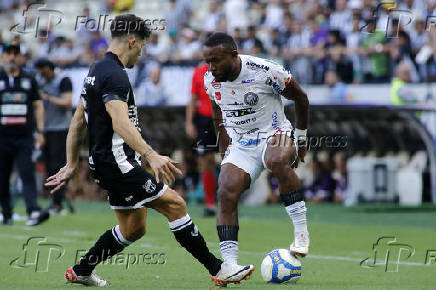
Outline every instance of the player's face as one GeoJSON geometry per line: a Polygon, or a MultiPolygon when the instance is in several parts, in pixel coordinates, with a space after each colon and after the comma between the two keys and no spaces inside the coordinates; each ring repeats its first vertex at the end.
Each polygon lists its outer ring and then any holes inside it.
{"type": "Polygon", "coordinates": [[[232,70],[234,66],[233,64],[236,60],[237,54],[233,53],[230,49],[219,47],[206,47],[203,53],[204,59],[216,81],[223,82],[227,81],[229,77],[232,73],[232,70]]]}
{"type": "Polygon", "coordinates": [[[144,39],[140,39],[135,37],[133,42],[131,39],[130,45],[131,49],[130,50],[130,57],[128,62],[126,66],[128,68],[132,68],[136,63],[140,57],[142,52],[142,50],[146,43],[146,40],[144,39]]]}
{"type": "Polygon", "coordinates": [[[10,52],[5,52],[2,54],[3,64],[4,68],[10,70],[15,70],[18,66],[16,60],[17,60],[17,56],[18,54],[12,51],[10,52]]]}

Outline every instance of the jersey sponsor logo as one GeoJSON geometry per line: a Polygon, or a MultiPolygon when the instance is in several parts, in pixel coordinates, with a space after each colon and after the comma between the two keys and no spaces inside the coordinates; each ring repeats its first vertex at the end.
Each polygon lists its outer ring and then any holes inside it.
{"type": "Polygon", "coordinates": [[[29,79],[25,78],[24,78],[22,79],[21,80],[21,86],[22,88],[27,90],[31,88],[31,83],[29,79]]]}
{"type": "Polygon", "coordinates": [[[277,130],[278,130],[282,129],[278,126],[278,117],[277,112],[274,112],[272,115],[272,127],[277,130]]]}
{"type": "Polygon", "coordinates": [[[261,69],[267,71],[269,70],[269,67],[265,65],[263,65],[257,64],[251,61],[247,61],[246,64],[248,66],[252,69],[254,70],[258,70],[261,69]]]}
{"type": "Polygon", "coordinates": [[[25,93],[19,92],[21,93],[9,92],[5,92],[2,96],[2,102],[7,103],[5,102],[22,103],[26,103],[27,99],[27,94],[25,93]]]}
{"type": "Polygon", "coordinates": [[[244,103],[247,105],[253,106],[257,105],[259,99],[258,95],[252,92],[249,92],[244,95],[244,103]]]}
{"type": "Polygon", "coordinates": [[[2,117],[1,120],[1,124],[4,125],[25,125],[27,122],[26,117],[2,117]]]}
{"type": "Polygon", "coordinates": [[[17,115],[22,116],[27,114],[27,105],[25,104],[4,104],[0,106],[1,112],[1,114],[5,116],[10,115],[17,115]]]}
{"type": "Polygon", "coordinates": [[[151,179],[148,179],[146,183],[142,186],[143,188],[144,189],[145,189],[147,193],[151,193],[156,189],[156,185],[153,183],[151,179]]]}
{"type": "Polygon", "coordinates": [[[239,144],[243,146],[247,146],[256,145],[260,142],[261,142],[261,139],[250,139],[246,140],[239,140],[238,143],[239,144]]]}
{"type": "Polygon", "coordinates": [[[95,76],[93,77],[89,77],[89,76],[85,78],[84,81],[85,84],[90,84],[88,85],[94,86],[95,80],[95,76]]]}
{"type": "Polygon", "coordinates": [[[253,77],[252,79],[242,80],[241,83],[251,83],[255,81],[255,80],[253,77]]]}
{"type": "Polygon", "coordinates": [[[251,121],[251,119],[248,119],[244,120],[236,121],[232,121],[230,122],[236,125],[242,125],[249,124],[251,121]]]}
{"type": "Polygon", "coordinates": [[[231,110],[224,110],[226,117],[242,117],[247,115],[254,114],[256,111],[252,108],[245,108],[247,109],[231,110]]]}
{"type": "Polygon", "coordinates": [[[216,100],[221,100],[221,93],[219,92],[215,92],[215,96],[216,100]]]}
{"type": "Polygon", "coordinates": [[[280,94],[281,94],[283,90],[280,87],[277,83],[278,82],[273,81],[270,77],[268,77],[265,83],[266,84],[269,86],[271,86],[273,89],[275,91],[280,94]]]}

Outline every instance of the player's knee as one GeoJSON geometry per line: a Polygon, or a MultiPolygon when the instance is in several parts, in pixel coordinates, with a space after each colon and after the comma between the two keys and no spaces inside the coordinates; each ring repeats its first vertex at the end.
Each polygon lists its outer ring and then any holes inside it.
{"type": "Polygon", "coordinates": [[[185,201],[182,197],[177,194],[172,199],[168,204],[167,211],[168,212],[167,217],[177,218],[185,215],[187,210],[185,201]]]}
{"type": "Polygon", "coordinates": [[[238,200],[237,199],[237,194],[236,194],[227,188],[220,188],[218,191],[218,202],[223,206],[219,207],[225,209],[233,208],[236,203],[237,205],[238,200]]]}

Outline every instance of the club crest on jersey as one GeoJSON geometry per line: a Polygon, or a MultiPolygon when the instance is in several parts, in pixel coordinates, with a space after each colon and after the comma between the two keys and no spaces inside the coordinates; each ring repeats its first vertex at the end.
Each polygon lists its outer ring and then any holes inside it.
{"type": "Polygon", "coordinates": [[[216,82],[215,79],[211,82],[213,88],[215,89],[219,89],[221,88],[221,84],[220,82],[216,82]]]}
{"type": "Polygon", "coordinates": [[[258,102],[259,98],[258,95],[252,92],[249,92],[244,95],[244,102],[246,105],[255,106],[258,102]]]}
{"type": "Polygon", "coordinates": [[[147,193],[151,193],[156,189],[156,185],[153,183],[151,179],[148,179],[146,183],[142,186],[146,191],[147,193]]]}
{"type": "Polygon", "coordinates": [[[21,86],[22,88],[28,90],[26,89],[30,89],[31,85],[30,80],[28,79],[22,79],[21,82],[21,86]]]}
{"type": "Polygon", "coordinates": [[[215,96],[216,100],[221,100],[221,93],[219,92],[215,92],[215,96]]]}

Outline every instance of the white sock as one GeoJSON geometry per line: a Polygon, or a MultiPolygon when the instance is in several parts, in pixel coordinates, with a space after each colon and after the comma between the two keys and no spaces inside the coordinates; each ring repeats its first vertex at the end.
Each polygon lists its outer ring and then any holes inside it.
{"type": "Polygon", "coordinates": [[[238,252],[238,242],[229,240],[227,241],[220,242],[220,247],[221,255],[225,263],[237,264],[238,252]]]}
{"type": "Polygon", "coordinates": [[[306,211],[307,211],[304,201],[300,201],[285,207],[286,211],[293,222],[294,226],[294,233],[301,232],[306,232],[308,231],[307,226],[306,211]]]}

